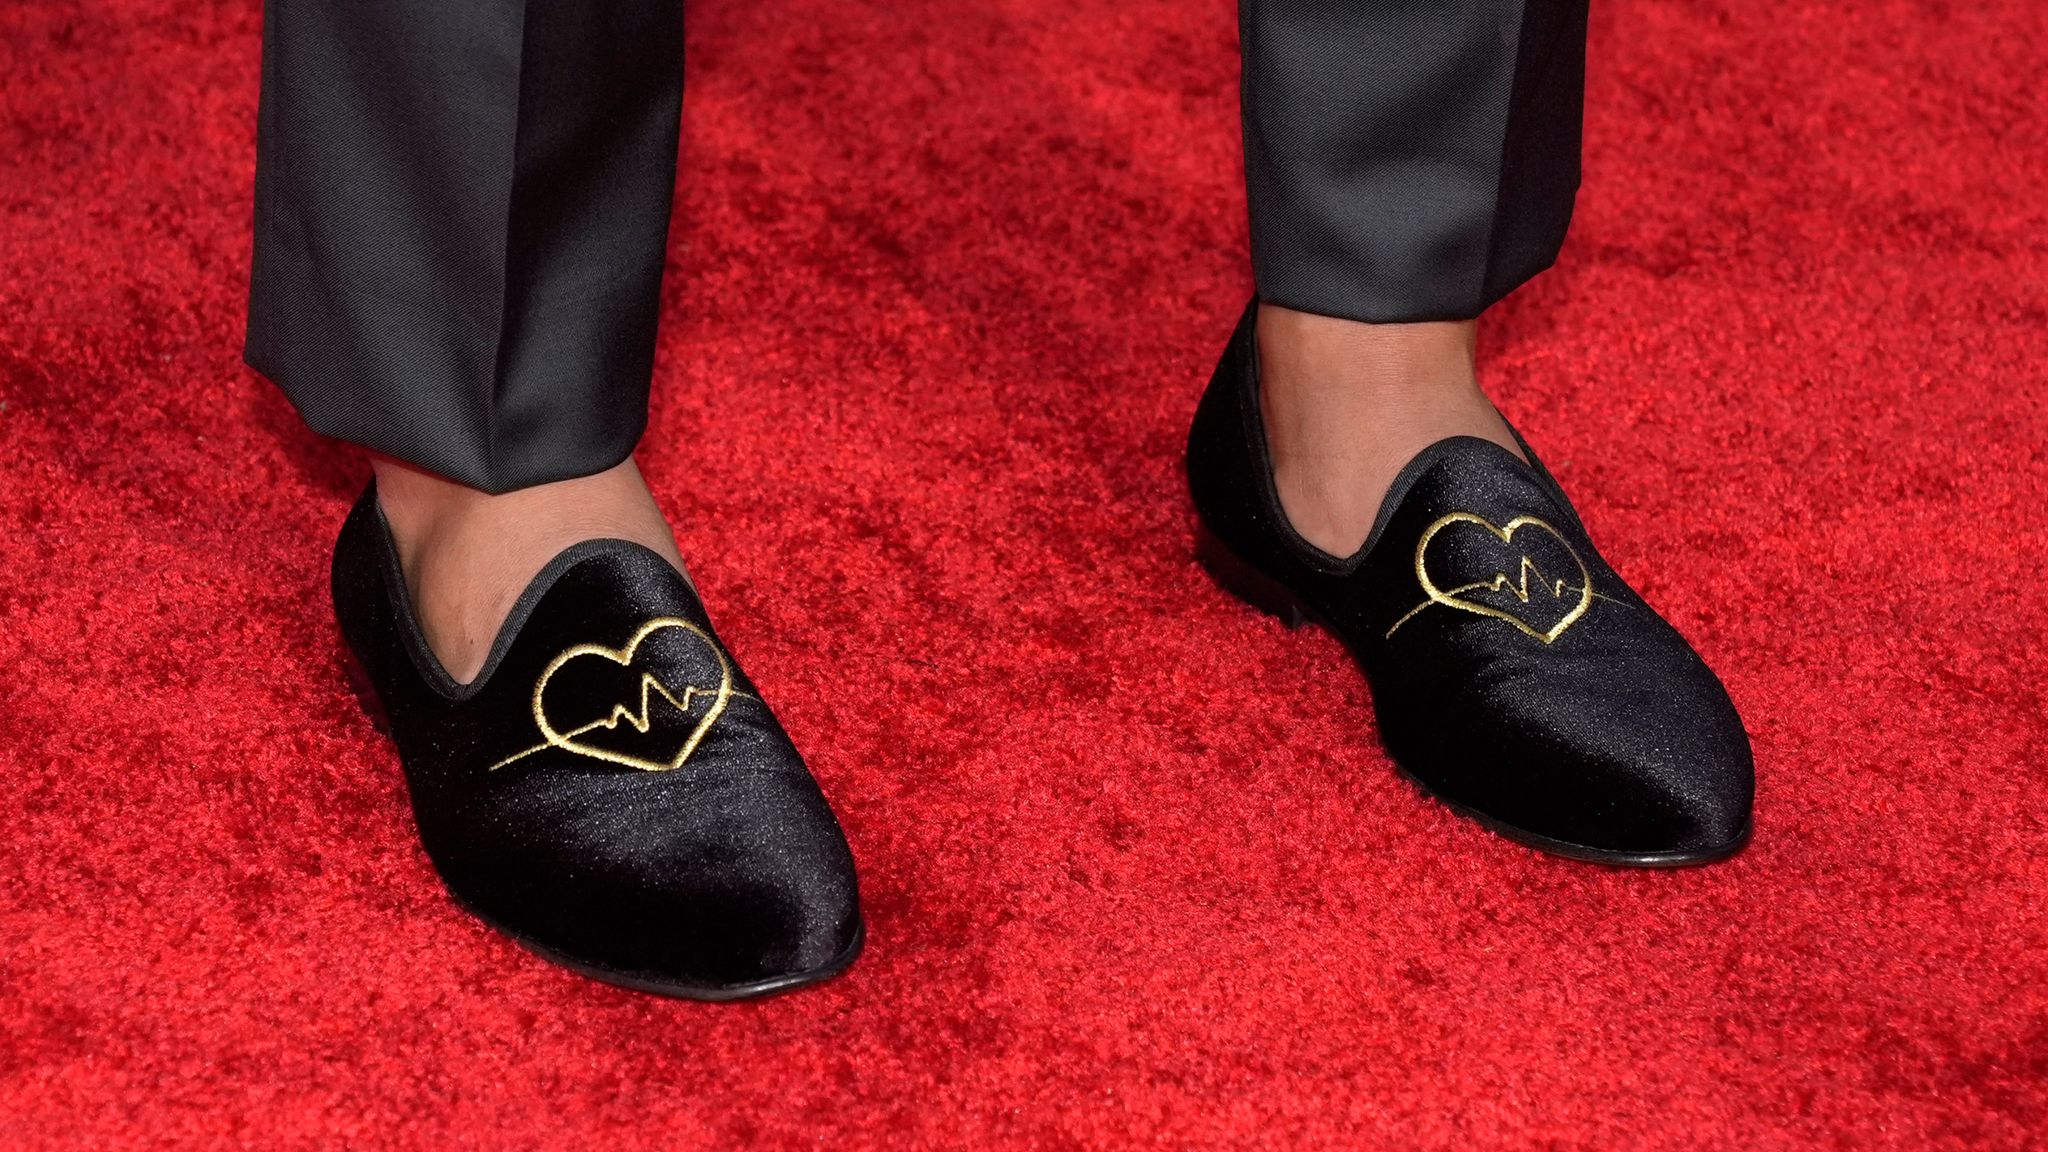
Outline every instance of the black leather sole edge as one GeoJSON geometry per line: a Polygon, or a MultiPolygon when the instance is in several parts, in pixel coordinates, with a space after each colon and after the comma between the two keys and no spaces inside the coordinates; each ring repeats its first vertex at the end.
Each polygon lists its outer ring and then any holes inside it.
{"type": "MultiPolygon", "coordinates": [[[[1433,800],[1509,841],[1563,858],[1618,867],[1665,869],[1695,866],[1722,861],[1740,852],[1750,842],[1754,821],[1746,822],[1740,834],[1731,842],[1702,849],[1655,852],[1635,852],[1605,849],[1557,839],[1521,828],[1440,794],[1388,752],[1399,774],[1433,800]]],[[[1230,547],[1198,520],[1196,530],[1196,560],[1225,591],[1263,612],[1277,617],[1290,631],[1313,623],[1341,639],[1343,635],[1286,587],[1239,557],[1230,547]]]]}
{"type": "Polygon", "coordinates": [[[817,968],[738,985],[710,986],[678,981],[644,973],[622,971],[575,958],[517,933],[477,910],[451,889],[447,889],[453,902],[476,919],[522,949],[550,963],[590,979],[613,986],[673,999],[718,1003],[764,998],[793,991],[835,978],[847,971],[863,952],[866,939],[865,923],[858,924],[853,937],[839,955],[817,968]]]}
{"type": "Polygon", "coordinates": [[[1396,771],[1429,798],[1507,840],[1544,853],[1576,861],[1637,869],[1676,869],[1720,862],[1738,854],[1750,843],[1754,820],[1745,823],[1737,837],[1726,845],[1703,849],[1662,852],[1628,852],[1591,847],[1530,832],[1439,794],[1395,760],[1396,771]]]}
{"type": "MultiPolygon", "coordinates": [[[[864,950],[866,936],[865,922],[857,925],[854,936],[840,954],[818,968],[738,985],[709,986],[668,979],[653,975],[619,970],[572,957],[512,930],[475,908],[442,879],[443,888],[458,907],[520,948],[548,962],[594,980],[617,987],[676,999],[719,1003],[761,998],[792,991],[831,979],[847,971],[864,950]]],[[[344,640],[338,644],[341,663],[352,692],[376,731],[389,738],[392,729],[378,693],[352,650],[344,640]]]]}
{"type": "Polygon", "coordinates": [[[1195,559],[1224,591],[1265,613],[1276,617],[1291,631],[1312,623],[1323,624],[1292,591],[1243,560],[1204,524],[1197,520],[1195,559]]]}

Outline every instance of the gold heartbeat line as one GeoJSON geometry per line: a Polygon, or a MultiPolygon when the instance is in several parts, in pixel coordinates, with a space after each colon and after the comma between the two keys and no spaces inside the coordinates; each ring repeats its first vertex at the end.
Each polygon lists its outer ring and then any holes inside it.
{"type": "MultiPolygon", "coordinates": [[[[651,695],[657,693],[686,716],[698,694],[714,698],[719,690],[690,685],[685,687],[680,700],[650,672],[643,672],[639,689],[639,706],[637,711],[624,704],[615,704],[609,716],[589,723],[562,734],[566,741],[598,729],[615,730],[622,720],[642,735],[652,728],[651,695]]],[[[555,745],[545,741],[493,764],[487,771],[493,771],[555,745]]],[[[749,695],[733,689],[729,694],[736,697],[749,695]]]]}
{"type": "Polygon", "coordinates": [[[1524,605],[1530,602],[1529,578],[1532,573],[1543,583],[1551,585],[1551,593],[1554,598],[1562,599],[1564,590],[1570,585],[1564,580],[1550,581],[1530,557],[1524,555],[1521,559],[1517,585],[1508,589],[1509,579],[1505,573],[1497,573],[1491,581],[1480,581],[1448,590],[1444,595],[1454,595],[1482,589],[1495,592],[1509,589],[1524,605]]]}
{"type": "MultiPolygon", "coordinates": [[[[1587,587],[1573,587],[1564,579],[1552,580],[1545,575],[1531,558],[1523,555],[1516,581],[1512,582],[1506,573],[1498,572],[1491,579],[1472,582],[1441,591],[1444,598],[1456,597],[1473,591],[1508,592],[1525,605],[1531,601],[1530,578],[1532,573],[1538,578],[1539,587],[1547,585],[1554,599],[1562,600],[1566,590],[1615,603],[1622,603],[1587,587]]],[[[1400,627],[1429,606],[1443,601],[1430,597],[1401,617],[1388,629],[1386,636],[1390,638],[1400,627]]]]}

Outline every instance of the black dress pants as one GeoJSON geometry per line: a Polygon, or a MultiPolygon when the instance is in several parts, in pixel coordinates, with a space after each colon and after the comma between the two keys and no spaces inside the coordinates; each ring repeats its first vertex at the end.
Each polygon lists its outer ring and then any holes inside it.
{"type": "MultiPolygon", "coordinates": [[[[266,0],[248,361],[279,384],[312,427],[493,493],[598,472],[626,458],[643,432],[675,165],[682,84],[681,0],[266,0]]],[[[1577,186],[1586,0],[1241,0],[1243,126],[1255,279],[1265,300],[1299,310],[1374,322],[1470,318],[1551,263],[1563,239],[1577,186]]]]}

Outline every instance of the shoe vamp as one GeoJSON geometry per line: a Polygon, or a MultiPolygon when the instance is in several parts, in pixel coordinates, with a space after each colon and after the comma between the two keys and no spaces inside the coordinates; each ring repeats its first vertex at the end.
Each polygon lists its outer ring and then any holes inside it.
{"type": "Polygon", "coordinates": [[[1574,828],[1610,830],[1632,824],[1648,844],[1686,833],[1716,798],[1746,787],[1749,760],[1739,721],[1720,686],[1689,651],[1658,644],[1618,648],[1592,642],[1521,650],[1506,644],[1484,659],[1465,658],[1454,668],[1436,667],[1433,674],[1407,678],[1379,693],[1383,737],[1398,759],[1449,798],[1563,839],[1576,839],[1574,828]]]}
{"type": "Polygon", "coordinates": [[[624,867],[666,868],[692,853],[717,853],[775,838],[769,825],[784,823],[813,828],[832,819],[818,788],[789,741],[772,720],[747,714],[761,707],[751,702],[730,709],[686,747],[690,734],[672,734],[654,750],[571,740],[566,747],[543,744],[505,764],[441,772],[419,797],[422,834],[436,840],[440,831],[468,845],[490,842],[510,851],[523,842],[536,845],[536,855],[558,847],[588,861],[587,847],[624,867]]]}

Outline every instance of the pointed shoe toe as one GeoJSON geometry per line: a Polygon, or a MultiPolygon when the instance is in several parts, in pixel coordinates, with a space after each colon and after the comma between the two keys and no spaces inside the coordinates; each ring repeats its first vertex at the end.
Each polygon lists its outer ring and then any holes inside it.
{"type": "Polygon", "coordinates": [[[1476,692],[1455,706],[1469,721],[1448,730],[1399,724],[1383,737],[1404,772],[1449,805],[1511,839],[1558,855],[1604,863],[1651,867],[1706,863],[1732,855],[1748,841],[1753,783],[1748,746],[1733,710],[1719,693],[1689,702],[1602,676],[1582,680],[1591,690],[1530,694],[1511,682],[1501,683],[1490,699],[1476,692]],[[1630,718],[1618,731],[1611,721],[1617,716],[1630,718]]]}
{"type": "Polygon", "coordinates": [[[853,963],[863,940],[854,861],[832,810],[769,707],[723,647],[689,583],[657,554],[624,541],[594,541],[566,550],[535,579],[514,608],[480,675],[469,686],[452,683],[423,643],[373,489],[356,505],[336,547],[335,606],[362,695],[378,704],[400,753],[423,845],[456,901],[531,951],[597,980],[692,1000],[730,1000],[785,990],[829,978],[853,963]]]}
{"type": "Polygon", "coordinates": [[[699,772],[652,781],[612,773],[592,777],[541,765],[510,772],[491,802],[472,806],[477,818],[432,830],[429,850],[448,885],[471,911],[540,955],[611,983],[705,999],[731,999],[806,983],[845,968],[860,947],[862,933],[852,861],[831,812],[806,775],[733,770],[700,749],[699,772]]]}
{"type": "Polygon", "coordinates": [[[1292,623],[1318,622],[1336,633],[1362,665],[1370,684],[1380,738],[1401,770],[1431,793],[1511,839],[1560,855],[1620,865],[1669,866],[1720,860],[1740,849],[1748,839],[1754,777],[1749,740],[1723,686],[1689,644],[1604,561],[1557,482],[1524,446],[1528,462],[1489,440],[1455,436],[1425,448],[1396,476],[1365,545],[1351,557],[1331,557],[1299,537],[1281,512],[1259,415],[1254,299],[1216,371],[1191,428],[1186,468],[1202,531],[1200,558],[1227,588],[1292,623]]]}

